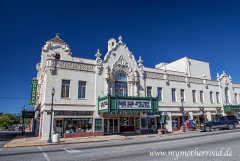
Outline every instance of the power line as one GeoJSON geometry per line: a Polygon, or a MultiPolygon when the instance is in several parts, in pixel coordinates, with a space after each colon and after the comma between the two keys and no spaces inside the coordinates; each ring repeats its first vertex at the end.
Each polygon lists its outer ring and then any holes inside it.
{"type": "Polygon", "coordinates": [[[29,99],[31,98],[18,97],[0,97],[0,98],[5,99],[29,99]]]}

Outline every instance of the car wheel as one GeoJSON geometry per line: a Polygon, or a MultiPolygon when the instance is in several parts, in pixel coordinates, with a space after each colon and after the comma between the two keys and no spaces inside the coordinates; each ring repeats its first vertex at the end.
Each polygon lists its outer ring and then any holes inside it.
{"type": "Polygon", "coordinates": [[[234,125],[233,124],[229,124],[228,127],[229,130],[233,130],[234,129],[234,125]]]}
{"type": "Polygon", "coordinates": [[[212,130],[211,129],[210,126],[206,126],[204,130],[204,131],[208,132],[212,130]]]}

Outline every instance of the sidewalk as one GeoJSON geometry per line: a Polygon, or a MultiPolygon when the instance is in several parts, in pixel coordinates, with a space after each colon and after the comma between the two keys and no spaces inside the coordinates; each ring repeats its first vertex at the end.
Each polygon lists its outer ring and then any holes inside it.
{"type": "Polygon", "coordinates": [[[166,134],[160,134],[160,135],[156,133],[150,134],[120,134],[110,135],[91,137],[84,137],[64,138],[60,138],[60,142],[58,143],[47,143],[47,140],[40,140],[42,139],[38,137],[33,134],[32,132],[26,131],[24,135],[22,136],[18,136],[5,145],[4,148],[20,147],[33,146],[53,145],[60,144],[79,143],[97,142],[113,140],[124,140],[137,138],[148,137],[148,138],[157,136],[170,135],[184,134],[188,133],[192,133],[201,132],[198,130],[194,130],[196,131],[188,131],[184,133],[181,131],[177,131],[169,132],[166,134]]]}

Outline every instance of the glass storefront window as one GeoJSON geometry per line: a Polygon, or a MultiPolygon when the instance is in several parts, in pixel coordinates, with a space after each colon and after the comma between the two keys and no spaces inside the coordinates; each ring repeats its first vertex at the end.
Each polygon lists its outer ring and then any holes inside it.
{"type": "Polygon", "coordinates": [[[75,133],[88,132],[92,132],[92,119],[90,118],[83,118],[79,119],[66,119],[66,133],[75,133]]]}
{"type": "Polygon", "coordinates": [[[95,119],[95,131],[102,131],[102,119],[95,119]]]}
{"type": "Polygon", "coordinates": [[[178,127],[178,118],[172,118],[172,125],[173,129],[174,127],[178,127]]]}
{"type": "Polygon", "coordinates": [[[135,119],[136,123],[136,129],[139,130],[140,128],[140,124],[138,116],[136,119],[135,117],[136,121],[135,119]]]}
{"type": "Polygon", "coordinates": [[[144,128],[142,129],[147,128],[147,118],[141,118],[141,128],[144,128]]]}
{"type": "Polygon", "coordinates": [[[121,117],[120,120],[120,126],[134,126],[134,117],[121,117]]]}

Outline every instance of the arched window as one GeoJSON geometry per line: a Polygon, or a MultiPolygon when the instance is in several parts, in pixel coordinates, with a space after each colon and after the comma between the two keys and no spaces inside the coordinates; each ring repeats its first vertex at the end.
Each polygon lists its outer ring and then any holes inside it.
{"type": "Polygon", "coordinates": [[[127,81],[127,79],[125,75],[121,73],[120,73],[116,75],[115,78],[115,95],[124,96],[128,96],[127,81]]]}
{"type": "Polygon", "coordinates": [[[60,54],[56,53],[56,59],[60,60],[60,54]]]}
{"type": "Polygon", "coordinates": [[[228,92],[228,88],[225,88],[225,94],[226,104],[230,103],[229,102],[228,92]]]}

